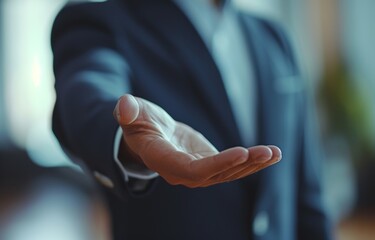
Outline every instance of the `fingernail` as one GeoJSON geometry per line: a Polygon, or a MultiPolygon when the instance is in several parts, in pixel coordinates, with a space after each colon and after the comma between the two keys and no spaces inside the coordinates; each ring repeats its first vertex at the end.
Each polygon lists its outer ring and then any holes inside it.
{"type": "Polygon", "coordinates": [[[276,154],[280,156],[276,158],[275,159],[274,161],[275,163],[280,161],[282,158],[282,152],[279,147],[272,145],[267,146],[272,150],[274,156],[276,154]]]}
{"type": "Polygon", "coordinates": [[[279,155],[278,161],[281,161],[282,157],[282,152],[280,152],[280,157],[279,155]]]}
{"type": "Polygon", "coordinates": [[[264,151],[258,154],[260,155],[256,156],[255,157],[255,158],[260,160],[261,162],[265,162],[271,160],[272,158],[272,150],[268,147],[267,147],[262,150],[264,151]]]}

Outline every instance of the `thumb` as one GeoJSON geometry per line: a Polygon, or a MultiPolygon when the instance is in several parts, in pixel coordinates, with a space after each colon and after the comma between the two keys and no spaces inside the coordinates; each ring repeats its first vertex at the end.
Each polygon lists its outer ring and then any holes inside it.
{"type": "Polygon", "coordinates": [[[121,96],[118,101],[114,111],[114,116],[120,125],[123,126],[129,125],[134,122],[137,118],[139,114],[140,108],[138,102],[135,98],[135,97],[129,94],[128,94],[121,96]]]}

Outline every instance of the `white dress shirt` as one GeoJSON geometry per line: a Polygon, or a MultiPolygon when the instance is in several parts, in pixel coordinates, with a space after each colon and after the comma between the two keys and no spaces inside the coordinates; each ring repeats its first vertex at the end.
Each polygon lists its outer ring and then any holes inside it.
{"type": "MultiPolygon", "coordinates": [[[[222,8],[215,6],[211,0],[173,0],[187,16],[205,43],[219,69],[232,109],[243,143],[247,147],[255,144],[256,133],[256,110],[257,100],[252,60],[250,56],[249,48],[246,43],[244,35],[236,11],[239,11],[235,4],[228,0],[222,8]]],[[[114,158],[117,164],[123,172],[126,182],[130,176],[141,180],[149,180],[158,176],[158,174],[147,169],[138,169],[133,166],[125,166],[119,161],[118,156],[120,143],[122,136],[122,131],[119,127],[115,138],[114,151],[114,158]]]]}

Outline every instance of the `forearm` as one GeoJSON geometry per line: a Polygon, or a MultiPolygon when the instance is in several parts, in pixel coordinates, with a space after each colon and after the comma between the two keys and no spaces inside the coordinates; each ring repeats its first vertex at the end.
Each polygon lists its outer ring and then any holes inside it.
{"type": "Polygon", "coordinates": [[[95,176],[102,175],[106,176],[108,181],[113,182],[110,184],[121,196],[126,193],[125,177],[116,164],[113,157],[114,140],[118,125],[112,114],[118,98],[125,92],[129,91],[124,75],[119,73],[120,66],[124,64],[115,52],[108,49],[100,49],[89,52],[84,55],[73,60],[67,60],[56,67],[56,103],[54,113],[54,130],[61,144],[71,153],[85,163],[85,167],[95,176]]]}

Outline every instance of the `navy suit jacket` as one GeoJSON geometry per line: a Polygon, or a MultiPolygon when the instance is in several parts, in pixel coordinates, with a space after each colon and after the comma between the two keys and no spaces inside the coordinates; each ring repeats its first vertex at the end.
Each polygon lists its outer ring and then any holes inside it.
{"type": "Polygon", "coordinates": [[[299,71],[290,46],[282,30],[275,23],[243,13],[238,13],[254,64],[258,95],[258,144],[271,144],[279,146],[283,152],[283,161],[247,178],[206,188],[192,189],[181,186],[171,186],[159,177],[142,193],[133,193],[113,160],[114,137],[118,126],[112,114],[118,98],[128,92],[157,104],[167,111],[173,118],[189,125],[200,132],[220,150],[241,144],[240,137],[220,75],[211,55],[197,32],[187,18],[171,0],[114,0],[99,3],[85,3],[66,6],[56,18],[52,33],[52,44],[57,97],[53,118],[53,129],[61,144],[81,160],[89,173],[96,171],[108,176],[114,184],[113,190],[105,190],[112,213],[115,239],[161,239],[165,240],[210,239],[276,239],[281,240],[306,239],[329,239],[329,226],[321,200],[321,187],[320,158],[315,128],[311,120],[315,117],[311,112],[299,71]]]}

